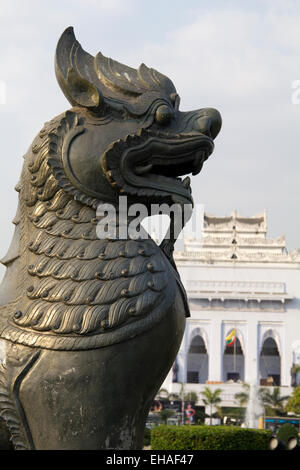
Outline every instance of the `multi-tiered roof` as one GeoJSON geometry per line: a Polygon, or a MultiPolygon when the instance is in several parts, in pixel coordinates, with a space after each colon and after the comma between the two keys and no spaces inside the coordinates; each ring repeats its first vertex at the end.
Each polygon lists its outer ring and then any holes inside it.
{"type": "Polygon", "coordinates": [[[176,259],[184,257],[211,262],[225,261],[234,262],[244,261],[249,262],[300,262],[300,255],[299,251],[288,253],[286,247],[285,236],[281,236],[273,239],[267,238],[267,223],[266,212],[252,217],[243,217],[234,210],[229,216],[219,217],[206,213],[204,215],[203,232],[201,238],[194,239],[185,237],[184,242],[184,250],[175,252],[176,259]]]}
{"type": "Polygon", "coordinates": [[[294,298],[287,292],[285,280],[274,276],[271,271],[280,267],[286,267],[299,269],[300,257],[300,249],[288,254],[284,236],[273,239],[267,238],[267,225],[266,212],[252,217],[243,217],[235,211],[229,216],[219,217],[204,213],[202,238],[184,238],[184,250],[175,252],[176,264],[184,279],[185,286],[189,299],[198,299],[204,309],[212,308],[240,308],[240,302],[244,301],[243,310],[262,308],[264,311],[277,309],[282,310],[285,302],[294,298]],[[248,269],[242,273],[237,268],[268,268],[259,275],[256,269],[248,269]],[[191,265],[198,270],[190,274],[191,265]]]}

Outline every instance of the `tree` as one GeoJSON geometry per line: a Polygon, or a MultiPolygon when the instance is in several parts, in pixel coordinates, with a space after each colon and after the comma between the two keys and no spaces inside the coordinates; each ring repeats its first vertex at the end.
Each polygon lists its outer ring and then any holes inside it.
{"type": "Polygon", "coordinates": [[[184,383],[180,382],[179,382],[181,386],[180,389],[179,393],[169,392],[168,391],[168,390],[163,388],[158,391],[156,397],[157,400],[177,401],[181,401],[181,420],[182,424],[184,424],[185,408],[185,402],[194,402],[194,403],[198,401],[198,395],[195,391],[191,391],[185,392],[185,390],[184,383]]]}
{"type": "Polygon", "coordinates": [[[234,397],[238,401],[240,406],[242,407],[247,405],[249,398],[249,394],[250,388],[249,384],[245,383],[244,382],[243,387],[244,391],[237,393],[236,393],[234,397]]]}
{"type": "Polygon", "coordinates": [[[300,414],[300,386],[298,386],[293,389],[293,392],[288,401],[286,406],[286,410],[289,412],[292,412],[296,414],[300,414]]]}
{"type": "Polygon", "coordinates": [[[185,402],[191,402],[196,403],[198,400],[198,394],[196,392],[192,391],[189,392],[185,393],[184,392],[184,397],[183,397],[185,402]]]}
{"type": "Polygon", "coordinates": [[[284,402],[289,399],[289,395],[283,396],[281,396],[280,387],[274,387],[272,392],[268,389],[265,388],[261,389],[261,396],[262,402],[265,408],[265,412],[266,414],[277,415],[281,415],[285,414],[284,406],[283,402],[284,402]]]}
{"type": "Polygon", "coordinates": [[[208,387],[205,387],[204,391],[201,392],[203,399],[202,397],[203,402],[206,406],[210,406],[210,426],[212,423],[212,419],[213,415],[212,411],[213,407],[217,407],[218,404],[222,401],[220,397],[221,392],[222,394],[222,389],[217,389],[213,391],[208,387]]]}
{"type": "Polygon", "coordinates": [[[159,390],[156,395],[156,399],[169,400],[167,401],[181,400],[180,395],[173,392],[168,392],[168,390],[163,388],[159,390]]]}

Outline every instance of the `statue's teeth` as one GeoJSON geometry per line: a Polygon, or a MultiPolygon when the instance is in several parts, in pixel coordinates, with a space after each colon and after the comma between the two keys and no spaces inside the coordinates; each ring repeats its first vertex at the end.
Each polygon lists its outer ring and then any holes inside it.
{"type": "Polygon", "coordinates": [[[187,178],[186,176],[182,182],[182,184],[185,188],[189,188],[190,186],[191,181],[189,176],[187,176],[187,178]]]}

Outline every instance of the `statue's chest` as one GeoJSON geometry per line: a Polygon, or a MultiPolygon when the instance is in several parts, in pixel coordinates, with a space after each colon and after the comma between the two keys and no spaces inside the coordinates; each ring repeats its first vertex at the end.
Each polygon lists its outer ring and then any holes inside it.
{"type": "Polygon", "coordinates": [[[10,332],[6,338],[13,337],[24,344],[38,345],[55,349],[84,349],[108,345],[121,340],[128,335],[135,335],[149,328],[163,317],[164,313],[173,302],[176,286],[174,272],[166,258],[152,240],[99,240],[89,222],[67,224],[71,220],[63,219],[70,206],[59,212],[59,220],[53,223],[54,219],[51,211],[32,219],[32,231],[27,233],[27,248],[23,255],[26,259],[23,275],[23,291],[8,322],[10,332]]]}

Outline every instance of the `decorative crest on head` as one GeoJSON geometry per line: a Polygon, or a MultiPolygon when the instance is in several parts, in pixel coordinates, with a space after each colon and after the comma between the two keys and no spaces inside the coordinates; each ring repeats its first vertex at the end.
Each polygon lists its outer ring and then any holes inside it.
{"type": "Polygon", "coordinates": [[[58,82],[64,94],[72,105],[83,107],[94,110],[101,109],[104,103],[111,107],[119,109],[123,107],[132,114],[137,115],[144,114],[155,99],[163,98],[168,100],[174,107],[178,98],[175,87],[170,79],[159,72],[142,64],[136,69],[129,67],[103,55],[100,51],[95,57],[84,51],[75,37],[73,28],[69,27],[63,33],[58,43],[55,56],[55,69],[58,82]]]}

